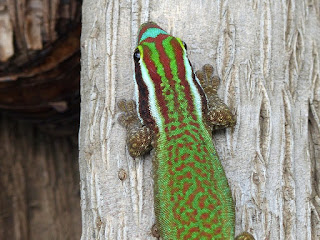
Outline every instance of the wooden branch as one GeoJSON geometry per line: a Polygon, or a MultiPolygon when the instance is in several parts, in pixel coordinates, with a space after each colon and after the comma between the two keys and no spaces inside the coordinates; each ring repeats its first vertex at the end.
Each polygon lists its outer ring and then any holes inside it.
{"type": "Polygon", "coordinates": [[[319,7],[315,2],[269,1],[140,1],[120,2],[113,1],[99,2],[83,1],[82,63],[82,106],[80,137],[80,160],[83,233],[81,239],[152,239],[151,228],[154,223],[151,157],[135,160],[129,157],[125,143],[125,131],[117,122],[116,102],[121,98],[133,99],[133,56],[139,24],[149,20],[155,21],[172,35],[179,37],[187,43],[189,57],[196,70],[206,63],[213,63],[222,82],[219,92],[227,104],[233,108],[237,116],[237,124],[234,130],[220,131],[214,135],[214,142],[229,180],[236,203],[236,232],[249,231],[258,239],[319,239],[320,233],[319,169],[320,110],[319,49],[320,44],[319,7]]]}

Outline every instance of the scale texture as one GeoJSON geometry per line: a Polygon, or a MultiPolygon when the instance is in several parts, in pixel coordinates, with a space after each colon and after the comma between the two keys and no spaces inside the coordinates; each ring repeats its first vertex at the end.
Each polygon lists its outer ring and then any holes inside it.
{"type": "MultiPolygon", "coordinates": [[[[154,166],[154,178],[155,210],[158,229],[161,237],[165,240],[216,239],[234,239],[234,206],[231,193],[227,179],[212,142],[211,128],[219,122],[228,127],[228,124],[223,122],[225,118],[231,120],[231,125],[235,124],[230,112],[223,114],[226,107],[222,102],[217,109],[207,101],[217,98],[205,95],[205,93],[216,93],[215,89],[199,84],[206,79],[204,76],[197,78],[188,59],[186,46],[181,40],[170,35],[154,23],[150,22],[141,26],[138,38],[138,45],[134,54],[137,110],[133,110],[133,104],[125,106],[124,102],[118,105],[125,113],[120,120],[129,130],[127,139],[131,156],[136,157],[144,154],[151,149],[151,145],[155,149],[154,166]],[[135,123],[135,115],[138,115],[135,123]]],[[[204,74],[212,72],[211,65],[204,74]]]]}

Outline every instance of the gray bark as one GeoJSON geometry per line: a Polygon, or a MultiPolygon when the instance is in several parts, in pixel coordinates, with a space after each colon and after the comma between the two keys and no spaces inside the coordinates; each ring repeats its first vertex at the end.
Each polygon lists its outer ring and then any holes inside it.
{"type": "Polygon", "coordinates": [[[117,122],[117,101],[122,98],[133,99],[133,55],[139,25],[152,19],[171,34],[184,40],[188,46],[189,57],[196,70],[206,63],[214,64],[221,81],[220,95],[237,115],[237,124],[234,130],[218,131],[214,136],[214,143],[226,172],[236,204],[236,232],[249,231],[258,239],[320,239],[320,189],[319,185],[320,173],[320,78],[319,58],[320,44],[320,4],[318,0],[248,1],[231,0],[227,1],[168,1],[85,1],[83,5],[81,109],[80,152],[81,196],[83,239],[152,239],[151,228],[154,223],[151,156],[134,160],[128,154],[125,143],[125,131],[117,122]]]}

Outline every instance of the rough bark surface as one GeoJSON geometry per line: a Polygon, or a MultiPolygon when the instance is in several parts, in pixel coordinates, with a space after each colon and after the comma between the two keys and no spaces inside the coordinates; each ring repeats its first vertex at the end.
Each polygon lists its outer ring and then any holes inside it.
{"type": "Polygon", "coordinates": [[[19,119],[23,119],[38,124],[44,130],[56,135],[76,134],[78,130],[78,125],[80,112],[80,44],[81,0],[42,0],[0,0],[0,111],[19,119]]]}
{"type": "Polygon", "coordinates": [[[117,122],[117,101],[122,98],[133,99],[133,64],[132,55],[136,42],[137,31],[141,23],[151,20],[156,22],[171,34],[187,42],[189,57],[196,70],[206,63],[213,63],[222,82],[219,92],[227,104],[233,108],[237,116],[237,124],[234,130],[218,131],[213,140],[227,174],[236,204],[236,232],[249,231],[258,239],[320,239],[320,190],[319,186],[320,172],[320,62],[320,0],[248,1],[231,0],[227,1],[143,1],[93,1],[84,0],[83,6],[81,110],[80,152],[81,196],[83,239],[152,239],[151,228],[154,223],[151,156],[134,160],[128,156],[125,141],[125,131],[117,122]]]}
{"type": "Polygon", "coordinates": [[[69,31],[71,27],[78,24],[80,19],[81,0],[70,0],[66,1],[62,0],[0,0],[0,61],[1,63],[0,70],[4,72],[12,72],[25,67],[29,67],[37,64],[40,57],[39,50],[47,49],[40,55],[45,56],[50,50],[51,44],[69,31]]]}
{"type": "Polygon", "coordinates": [[[0,239],[29,240],[42,240],[79,239],[81,232],[81,219],[79,199],[79,179],[77,158],[78,154],[77,149],[77,137],[52,137],[42,134],[37,128],[25,123],[19,123],[0,115],[0,190],[0,239]]]}

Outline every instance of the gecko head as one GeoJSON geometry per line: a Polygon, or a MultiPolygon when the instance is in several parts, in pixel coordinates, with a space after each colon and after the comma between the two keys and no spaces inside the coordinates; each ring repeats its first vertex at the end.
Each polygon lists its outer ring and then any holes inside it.
{"type": "Polygon", "coordinates": [[[180,84],[181,80],[186,86],[189,82],[184,78],[192,79],[193,77],[191,66],[187,57],[186,46],[183,41],[169,34],[153,22],[147,22],[140,27],[137,41],[138,45],[135,50],[133,56],[135,67],[136,98],[138,105],[137,111],[144,124],[152,129],[156,129],[155,126],[161,131],[164,121],[164,117],[168,117],[166,112],[168,103],[171,106],[177,93],[173,92],[185,88],[180,84]],[[158,106],[166,106],[161,108],[158,106]],[[176,84],[180,86],[175,87],[176,84]]]}
{"type": "Polygon", "coordinates": [[[136,62],[140,61],[140,58],[143,58],[145,48],[147,46],[149,54],[160,51],[162,48],[169,49],[169,47],[173,51],[179,52],[181,48],[185,53],[187,49],[186,44],[180,39],[172,36],[158,25],[154,22],[147,22],[142,24],[139,30],[137,41],[137,46],[134,53],[134,59],[136,62]],[[174,41],[176,42],[175,46],[169,46],[174,41]],[[171,43],[164,41],[165,39],[170,40],[171,43]]]}
{"type": "Polygon", "coordinates": [[[139,45],[140,43],[148,38],[155,38],[159,35],[162,34],[167,35],[169,34],[160,27],[160,26],[153,22],[147,22],[143,24],[142,24],[139,30],[137,41],[139,45]]]}

